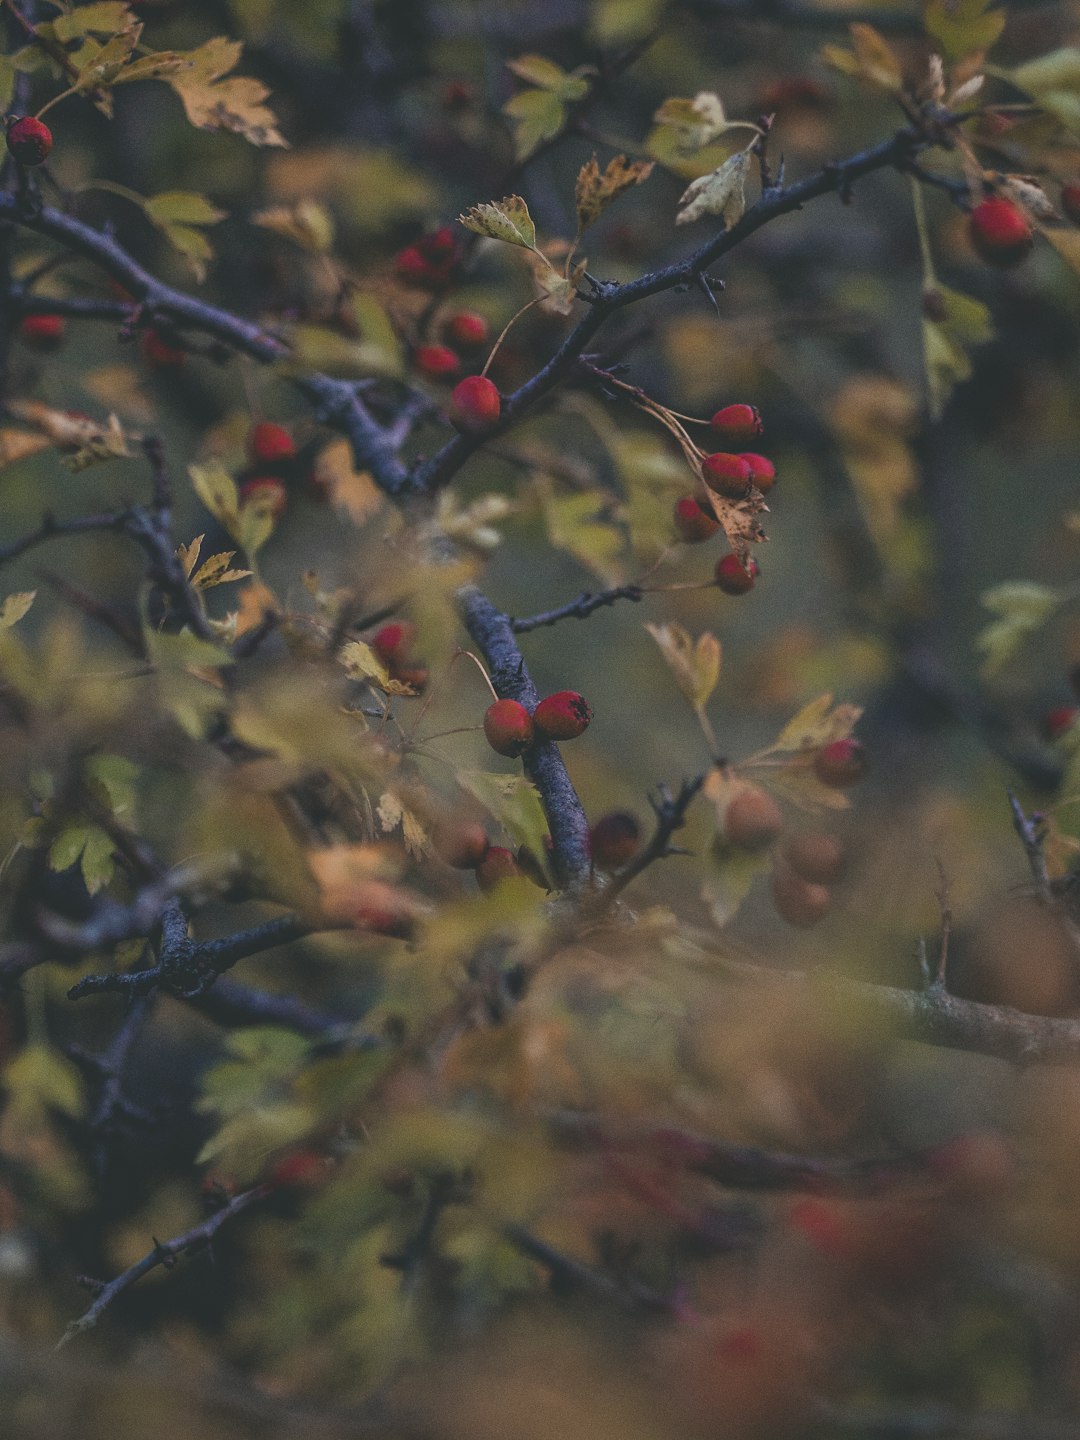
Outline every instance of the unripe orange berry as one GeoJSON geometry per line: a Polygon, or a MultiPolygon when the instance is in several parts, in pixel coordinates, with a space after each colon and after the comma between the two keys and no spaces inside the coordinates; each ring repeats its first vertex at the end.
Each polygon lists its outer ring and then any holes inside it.
{"type": "Polygon", "coordinates": [[[56,349],[63,340],[66,329],[66,322],[63,316],[46,314],[32,314],[24,317],[19,324],[18,332],[20,340],[31,348],[48,351],[56,349]]]}
{"type": "Polygon", "coordinates": [[[445,346],[437,345],[426,345],[418,348],[414,355],[414,363],[421,372],[432,378],[444,379],[456,375],[461,367],[460,360],[456,353],[445,346]]]}
{"type": "Polygon", "coordinates": [[[830,891],[822,885],[809,882],[800,877],[779,855],[774,864],[772,878],[772,896],[775,907],[781,918],[796,928],[811,928],[827,913],[831,903],[830,891]]]}
{"type": "Polygon", "coordinates": [[[239,497],[242,504],[251,502],[265,505],[275,520],[279,519],[287,507],[288,497],[285,486],[276,478],[267,476],[250,478],[239,487],[239,497]]]}
{"type": "Polygon", "coordinates": [[[23,117],[13,120],[8,126],[6,140],[8,151],[19,164],[25,167],[35,167],[44,163],[51,151],[53,144],[52,134],[48,126],[34,117],[23,117]]]}
{"type": "Polygon", "coordinates": [[[835,837],[820,831],[802,831],[788,838],[783,847],[783,856],[794,872],[802,879],[816,884],[833,885],[842,875],[845,863],[844,847],[835,837]]]}
{"type": "Polygon", "coordinates": [[[463,347],[476,347],[485,344],[489,337],[489,328],[487,320],[480,314],[470,311],[459,311],[448,317],[446,328],[448,335],[454,342],[463,347]]]}
{"type": "Polygon", "coordinates": [[[465,432],[479,434],[491,428],[499,421],[501,410],[501,398],[497,387],[484,376],[468,376],[457,384],[452,393],[449,414],[456,427],[465,432]]]}
{"type": "Polygon", "coordinates": [[[848,738],[835,741],[819,749],[814,760],[814,771],[820,781],[833,788],[847,788],[858,782],[863,776],[866,766],[865,748],[858,740],[848,738]]]}
{"type": "Polygon", "coordinates": [[[739,457],[746,462],[750,470],[752,484],[764,494],[773,488],[776,478],[776,470],[772,462],[764,456],[753,453],[744,453],[739,457]]]}
{"type": "Polygon", "coordinates": [[[738,499],[746,496],[751,478],[751,469],[745,458],[739,455],[725,452],[716,452],[705,457],[702,463],[706,481],[712,487],[729,498],[738,499]]]}
{"type": "Polygon", "coordinates": [[[688,543],[697,543],[708,539],[720,529],[719,522],[702,507],[698,500],[691,496],[686,496],[676,502],[674,507],[673,518],[675,528],[682,540],[688,543]]]}
{"type": "Polygon", "coordinates": [[[712,416],[711,425],[723,438],[733,443],[743,442],[761,435],[764,429],[759,411],[753,406],[746,404],[733,404],[720,409],[712,416]]]}
{"type": "Polygon", "coordinates": [[[481,863],[489,848],[489,841],[483,826],[478,821],[464,822],[442,822],[436,826],[433,835],[434,846],[441,859],[450,866],[461,869],[474,869],[481,863]]]}
{"type": "Polygon", "coordinates": [[[579,693],[567,690],[554,693],[540,702],[534,711],[532,717],[535,728],[543,738],[554,741],[568,740],[581,735],[591,722],[592,714],[590,707],[579,693]]]}
{"type": "Polygon", "coordinates": [[[992,197],[983,201],[973,209],[969,217],[969,234],[973,245],[983,260],[1002,269],[1021,263],[1033,247],[1034,239],[1030,226],[1024,214],[1012,201],[999,197],[992,197]]]}
{"type": "Polygon", "coordinates": [[[499,699],[490,705],[484,715],[483,728],[488,742],[497,753],[512,758],[519,757],[534,742],[534,719],[520,702],[510,699],[499,699]]]}
{"type": "Polygon", "coordinates": [[[512,852],[504,847],[490,846],[482,860],[477,866],[475,872],[478,884],[483,891],[488,892],[502,881],[522,876],[523,872],[512,852]]]}
{"type": "Polygon", "coordinates": [[[253,464],[269,464],[293,459],[296,454],[296,446],[289,432],[282,426],[273,422],[260,422],[252,427],[248,437],[247,447],[249,456],[253,464]]]}
{"type": "Polygon", "coordinates": [[[590,829],[590,851],[593,862],[598,868],[605,870],[615,870],[628,863],[637,854],[641,844],[641,829],[636,817],[627,812],[614,811],[604,816],[590,829]]]}
{"type": "Polygon", "coordinates": [[[753,588],[760,571],[755,559],[750,558],[745,567],[737,554],[732,552],[725,555],[717,562],[714,572],[716,585],[727,594],[735,596],[745,594],[753,588]]]}
{"type": "Polygon", "coordinates": [[[733,845],[751,852],[767,848],[777,839],[783,829],[783,815],[777,802],[765,791],[755,786],[747,786],[734,797],[725,811],[723,825],[725,837],[733,845]]]}

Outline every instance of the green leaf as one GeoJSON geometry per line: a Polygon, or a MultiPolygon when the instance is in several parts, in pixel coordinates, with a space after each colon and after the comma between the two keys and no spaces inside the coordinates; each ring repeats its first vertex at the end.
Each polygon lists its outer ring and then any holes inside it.
{"type": "Polygon", "coordinates": [[[464,214],[458,217],[459,223],[472,232],[516,246],[535,250],[536,230],[526,203],[520,196],[513,195],[496,202],[488,202],[472,207],[464,214]]]}
{"type": "Polygon", "coordinates": [[[176,222],[199,226],[216,224],[226,217],[226,212],[215,207],[206,196],[196,192],[172,191],[158,194],[145,200],[144,209],[152,222],[163,226],[176,222]]]}
{"type": "Polygon", "coordinates": [[[955,386],[971,377],[972,367],[967,348],[993,339],[994,331],[990,310],[980,301],[937,283],[926,295],[933,303],[933,319],[924,312],[923,321],[924,354],[926,366],[931,416],[938,421],[955,386]]]}
{"type": "Polygon", "coordinates": [[[88,892],[92,897],[111,882],[115,871],[114,846],[108,834],[99,827],[94,826],[89,829],[81,856],[80,869],[88,892]]]}
{"type": "Polygon", "coordinates": [[[999,617],[984,628],[975,639],[976,648],[984,654],[983,673],[988,676],[997,673],[1028,639],[1069,597],[1068,593],[1028,581],[1008,581],[986,590],[980,598],[982,605],[999,617]]]}
{"type": "Polygon", "coordinates": [[[924,12],[924,26],[927,32],[938,44],[945,59],[954,62],[972,53],[989,49],[1000,36],[1006,21],[1005,9],[991,8],[992,0],[930,0],[924,12]]]}
{"type": "Polygon", "coordinates": [[[549,541],[553,545],[571,554],[607,584],[616,584],[623,578],[619,558],[625,546],[623,533],[604,514],[608,499],[601,494],[588,491],[567,495],[553,495],[548,486],[541,502],[549,541]]]}
{"type": "Polygon", "coordinates": [[[49,1111],[58,1111],[76,1119],[85,1112],[85,1099],[82,1082],[77,1067],[60,1053],[44,1044],[32,1044],[23,1050],[4,1068],[2,1079],[4,1091],[7,1097],[4,1121],[13,1120],[18,1128],[38,1128],[46,1119],[49,1111]]]}
{"type": "Polygon", "coordinates": [[[723,927],[734,917],[758,876],[768,872],[772,866],[768,852],[752,852],[729,845],[717,836],[709,850],[707,870],[701,893],[702,899],[708,908],[716,927],[723,927]]]}
{"type": "Polygon", "coordinates": [[[1007,76],[1019,89],[1032,97],[1042,109],[1055,116],[1062,124],[1080,134],[1080,47],[1063,47],[1020,66],[1007,76]]]}
{"type": "Polygon", "coordinates": [[[502,827],[516,846],[524,846],[542,863],[546,853],[548,824],[535,786],[521,775],[493,773],[464,769],[457,773],[458,783],[481,803],[502,827]]]}
{"type": "Polygon", "coordinates": [[[551,139],[560,132],[566,120],[566,108],[559,96],[548,91],[534,90],[521,91],[503,106],[503,112],[513,123],[516,160],[525,160],[545,141],[551,139]]]}
{"type": "Polygon", "coordinates": [[[79,861],[89,836],[90,826],[83,821],[76,821],[66,825],[54,839],[49,850],[48,862],[50,869],[59,872],[69,869],[79,861]]]}
{"type": "Polygon", "coordinates": [[[232,537],[236,539],[239,520],[239,495],[234,481],[219,462],[213,461],[205,464],[189,466],[189,472],[196,494],[211,515],[220,522],[232,537]]]}

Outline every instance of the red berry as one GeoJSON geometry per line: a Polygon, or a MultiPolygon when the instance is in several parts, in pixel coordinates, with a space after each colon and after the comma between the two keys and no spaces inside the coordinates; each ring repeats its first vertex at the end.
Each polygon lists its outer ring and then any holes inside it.
{"type": "Polygon", "coordinates": [[[830,907],[831,897],[829,890],[823,885],[809,882],[798,875],[781,857],[777,857],[773,867],[772,880],[772,896],[775,907],[781,918],[796,928],[810,928],[824,916],[830,907]]]}
{"type": "Polygon", "coordinates": [[[739,499],[746,495],[751,477],[751,467],[743,456],[725,452],[719,452],[706,456],[703,461],[706,483],[729,498],[739,499]]]}
{"type": "Polygon", "coordinates": [[[714,573],[716,585],[725,593],[733,596],[745,594],[753,588],[760,571],[755,559],[750,558],[745,567],[737,554],[732,552],[723,556],[716,564],[714,573]]]}
{"type": "Polygon", "coordinates": [[[817,1250],[833,1259],[845,1258],[850,1252],[850,1228],[843,1214],[833,1202],[813,1197],[806,1197],[794,1202],[788,1213],[790,1224],[803,1235],[817,1250]]]}
{"type": "Polygon", "coordinates": [[[592,860],[597,867],[604,870],[615,870],[628,863],[639,850],[641,842],[641,828],[635,816],[627,812],[614,811],[604,816],[590,829],[590,849],[592,860]]]}
{"type": "Polygon", "coordinates": [[[456,375],[460,369],[460,360],[456,353],[447,347],[439,345],[420,346],[414,353],[414,363],[420,371],[432,378],[446,378],[456,375]]]}
{"type": "Polygon", "coordinates": [[[53,145],[53,138],[50,129],[41,121],[32,117],[25,117],[14,120],[8,127],[6,140],[9,152],[18,163],[27,167],[42,165],[50,153],[53,145]]]}
{"type": "Polygon", "coordinates": [[[1032,248],[1034,241],[1032,231],[1024,214],[1012,201],[998,197],[992,197],[983,201],[973,209],[969,217],[969,234],[973,245],[983,260],[990,264],[1004,268],[1010,267],[1022,261],[1032,248]]]}
{"type": "Polygon", "coordinates": [[[287,507],[288,498],[285,486],[277,478],[260,476],[245,481],[239,488],[239,498],[243,505],[250,503],[264,506],[275,520],[279,519],[287,507]]]}
{"type": "Polygon", "coordinates": [[[457,428],[468,433],[478,434],[492,428],[499,421],[501,410],[501,398],[497,387],[484,376],[468,376],[456,385],[451,395],[450,418],[457,428]]]}
{"type": "Polygon", "coordinates": [[[592,714],[590,707],[579,693],[571,691],[560,691],[549,696],[540,702],[533,713],[533,722],[538,732],[547,740],[568,740],[581,735],[591,722],[592,714]]]}
{"type": "Polygon", "coordinates": [[[451,339],[463,347],[473,347],[482,345],[489,339],[489,327],[485,318],[476,312],[462,311],[450,316],[447,322],[447,331],[451,339]]]}
{"type": "Polygon", "coordinates": [[[743,453],[740,458],[746,462],[750,470],[751,478],[754,485],[759,491],[766,493],[773,487],[776,477],[775,467],[770,460],[761,455],[753,453],[743,453]]]}
{"type": "Polygon", "coordinates": [[[1080,712],[1080,708],[1069,706],[1057,706],[1048,711],[1043,718],[1042,725],[1042,731],[1045,738],[1050,741],[1056,741],[1072,729],[1080,712]]]}
{"type": "Polygon", "coordinates": [[[441,103],[445,109],[453,111],[469,108],[475,101],[476,97],[474,88],[466,82],[459,80],[451,80],[444,85],[441,95],[441,103]]]}
{"type": "Polygon", "coordinates": [[[688,495],[676,502],[673,514],[674,526],[681,539],[690,544],[706,540],[716,533],[720,528],[719,522],[711,515],[706,512],[694,497],[688,495]]]}
{"type": "Polygon", "coordinates": [[[300,1148],[287,1153],[275,1162],[267,1174],[265,1182],[277,1190],[308,1191],[320,1188],[330,1176],[331,1164],[328,1158],[309,1148],[300,1148]]]}
{"type": "Polygon", "coordinates": [[[45,314],[32,314],[24,317],[19,324],[19,338],[28,346],[42,350],[53,350],[63,341],[66,328],[66,321],[62,316],[45,314]]]}
{"type": "Polygon", "coordinates": [[[487,893],[503,880],[520,877],[523,873],[513,853],[504,847],[490,846],[482,860],[477,866],[475,872],[477,881],[481,889],[487,893]]]}
{"type": "Polygon", "coordinates": [[[149,328],[142,333],[142,349],[144,357],[153,368],[178,368],[184,364],[187,353],[182,349],[163,340],[156,330],[149,328]]]}
{"type": "Polygon", "coordinates": [[[448,258],[456,258],[458,247],[457,231],[451,226],[447,225],[421,237],[416,243],[418,249],[426,260],[444,263],[448,258]]]}
{"type": "Polygon", "coordinates": [[[792,836],[785,842],[782,853],[786,861],[799,877],[809,882],[826,885],[834,884],[843,874],[845,859],[843,847],[835,837],[821,831],[803,831],[792,836]]]}
{"type": "Polygon", "coordinates": [[[395,271],[400,278],[410,283],[421,285],[436,283],[439,278],[439,270],[426,260],[416,245],[405,248],[396,255],[394,262],[395,271]]]}
{"type": "Polygon", "coordinates": [[[759,436],[763,433],[763,424],[757,408],[747,404],[733,404],[718,410],[711,419],[711,426],[727,440],[737,443],[759,436]]]}
{"type": "Polygon", "coordinates": [[[835,741],[821,748],[814,757],[814,771],[818,778],[825,784],[833,788],[846,788],[858,782],[863,776],[866,766],[865,750],[860,741],[848,738],[835,741]]]}
{"type": "Polygon", "coordinates": [[[378,630],[368,643],[378,658],[388,667],[393,666],[404,659],[415,638],[415,628],[409,621],[389,622],[378,630]]]}
{"type": "Polygon", "coordinates": [[[260,422],[252,427],[248,437],[247,447],[251,461],[255,464],[263,463],[268,464],[293,459],[296,454],[296,446],[290,434],[284,427],[272,422],[260,422]]]}
{"type": "Polygon", "coordinates": [[[747,786],[734,797],[726,809],[723,825],[726,838],[733,845],[751,852],[767,848],[779,837],[783,826],[783,815],[777,802],[765,791],[755,786],[747,786]]]}
{"type": "Polygon", "coordinates": [[[465,822],[444,822],[437,825],[433,832],[433,841],[436,851],[445,863],[458,869],[475,869],[481,862],[489,850],[489,841],[483,826],[477,821],[465,822]]]}
{"type": "Polygon", "coordinates": [[[534,741],[534,723],[532,717],[522,704],[512,699],[500,699],[492,703],[485,712],[483,727],[488,742],[497,753],[512,758],[520,756],[534,741]]]}
{"type": "Polygon", "coordinates": [[[1060,197],[1061,208],[1068,219],[1075,224],[1080,225],[1080,182],[1063,186],[1060,197]]]}

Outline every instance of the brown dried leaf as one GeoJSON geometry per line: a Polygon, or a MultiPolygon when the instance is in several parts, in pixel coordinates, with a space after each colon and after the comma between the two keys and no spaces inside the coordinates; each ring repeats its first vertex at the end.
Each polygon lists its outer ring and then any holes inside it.
{"type": "Polygon", "coordinates": [[[579,233],[595,222],[606,209],[626,190],[644,182],[653,171],[655,161],[629,161],[621,154],[614,157],[601,173],[595,155],[583,166],[577,178],[575,193],[579,233]]]}

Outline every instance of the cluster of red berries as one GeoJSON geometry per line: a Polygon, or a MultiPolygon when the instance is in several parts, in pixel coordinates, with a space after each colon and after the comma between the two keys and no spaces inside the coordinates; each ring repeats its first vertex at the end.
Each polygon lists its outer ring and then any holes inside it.
{"type": "MultiPolygon", "coordinates": [[[[803,929],[813,925],[825,915],[831,903],[830,887],[841,878],[846,863],[842,844],[825,831],[809,830],[786,836],[773,856],[772,897],[776,910],[787,923],[803,929]]],[[[723,822],[724,837],[729,844],[751,853],[763,851],[780,841],[784,830],[784,816],[776,800],[760,787],[748,784],[730,801],[723,822]]],[[[814,756],[813,767],[816,777],[831,788],[847,788],[859,781],[865,770],[865,752],[861,743],[848,737],[821,747],[814,756]]]]}
{"type": "Polygon", "coordinates": [[[412,244],[399,251],[394,260],[394,268],[398,277],[407,283],[433,289],[441,288],[451,280],[462,258],[462,246],[454,227],[446,225],[422,236],[412,244]]]}
{"type": "MultiPolygon", "coordinates": [[[[720,451],[707,455],[702,462],[712,488],[730,500],[744,499],[754,487],[762,493],[769,493],[776,481],[776,468],[768,458],[755,452],[720,451]]],[[[673,514],[674,527],[680,538],[687,543],[700,543],[720,532],[720,524],[710,512],[705,495],[684,496],[676,502],[673,514]]],[[[763,434],[763,423],[755,406],[739,403],[723,407],[714,414],[710,423],[714,431],[730,444],[743,444],[763,434]]],[[[753,559],[744,564],[737,554],[729,553],[717,562],[714,573],[716,585],[729,595],[742,595],[752,589],[760,571],[753,559]]]]}
{"type": "Polygon", "coordinates": [[[581,735],[591,722],[592,712],[584,697],[576,692],[566,690],[557,692],[540,701],[531,714],[520,702],[510,699],[498,699],[490,705],[484,715],[483,728],[489,744],[499,755],[517,759],[536,743],[546,741],[565,741],[581,735]]]}
{"type": "Polygon", "coordinates": [[[416,639],[415,625],[408,621],[391,621],[379,628],[370,640],[370,647],[388,671],[391,677],[411,686],[416,691],[422,690],[427,683],[428,671],[424,665],[417,662],[411,651],[416,639]]]}
{"type": "Polygon", "coordinates": [[[487,893],[503,880],[522,877],[535,878],[536,865],[534,859],[522,852],[517,856],[508,848],[491,844],[483,826],[477,820],[445,825],[436,827],[433,838],[436,851],[446,863],[458,869],[469,869],[474,872],[479,888],[487,893]]]}
{"type": "Polygon", "coordinates": [[[297,456],[297,447],[290,433],[282,426],[274,422],[259,422],[252,427],[248,435],[247,448],[250,465],[246,478],[242,479],[238,489],[239,496],[242,503],[258,501],[266,505],[275,520],[279,519],[287,508],[288,494],[285,481],[289,478],[297,456]]]}

